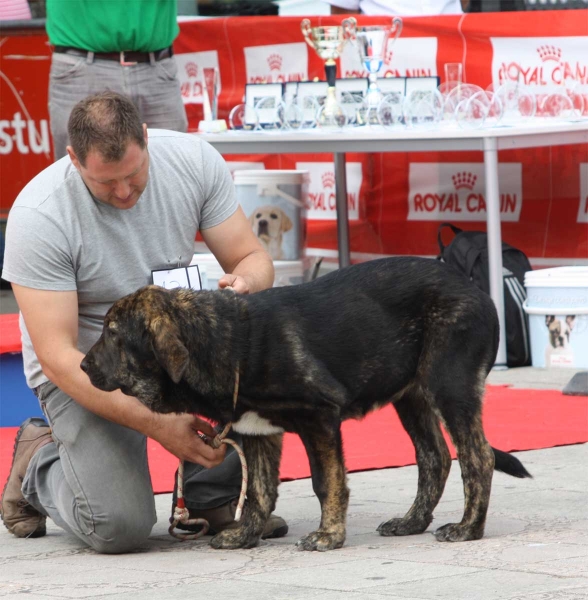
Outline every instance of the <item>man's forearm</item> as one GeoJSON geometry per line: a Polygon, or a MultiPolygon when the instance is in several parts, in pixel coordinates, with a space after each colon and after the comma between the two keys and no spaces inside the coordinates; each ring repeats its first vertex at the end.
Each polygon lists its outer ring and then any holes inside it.
{"type": "Polygon", "coordinates": [[[225,456],[226,446],[214,449],[201,439],[197,432],[201,431],[209,436],[214,436],[215,432],[209,423],[205,422],[190,414],[182,415],[170,414],[162,415],[151,411],[133,397],[127,396],[118,390],[113,392],[103,392],[94,387],[85,373],[81,370],[80,365],[83,355],[76,348],[57,351],[56,355],[60,358],[50,360],[42,364],[44,371],[51,381],[86,409],[103,418],[135,430],[157,441],[167,450],[180,459],[196,463],[209,469],[221,463],[225,456]]]}
{"type": "Polygon", "coordinates": [[[232,274],[240,276],[247,282],[251,293],[272,287],[274,282],[274,267],[271,258],[265,251],[262,250],[253,252],[240,261],[238,265],[232,270],[232,274]]]}
{"type": "Polygon", "coordinates": [[[80,364],[84,356],[79,350],[74,348],[57,353],[48,361],[42,362],[43,371],[55,385],[85,408],[95,414],[108,420],[135,430],[153,438],[153,432],[157,425],[158,417],[135,398],[125,395],[119,390],[112,392],[104,392],[94,387],[87,376],[80,368],[80,364]]]}

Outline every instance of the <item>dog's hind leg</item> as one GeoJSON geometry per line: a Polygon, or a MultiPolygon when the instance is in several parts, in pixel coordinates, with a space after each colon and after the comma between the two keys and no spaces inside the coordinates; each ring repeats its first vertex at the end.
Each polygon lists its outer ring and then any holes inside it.
{"type": "Polygon", "coordinates": [[[306,449],[310,464],[312,477],[313,489],[321,504],[321,520],[319,529],[310,533],[299,540],[296,545],[301,549],[310,551],[314,550],[323,551],[330,550],[342,547],[346,537],[346,519],[349,497],[349,492],[346,481],[346,472],[343,455],[340,427],[340,422],[332,422],[330,427],[319,427],[315,424],[309,429],[299,434],[306,449]]]}
{"type": "Polygon", "coordinates": [[[278,495],[279,475],[279,468],[282,449],[282,433],[273,435],[243,436],[243,450],[247,461],[248,473],[247,502],[245,510],[238,527],[224,530],[213,537],[210,543],[214,548],[221,549],[250,548],[257,545],[262,534],[265,525],[275,507],[278,495]]]}
{"type": "Polygon", "coordinates": [[[483,536],[490,495],[495,459],[494,452],[485,437],[482,425],[481,408],[482,404],[483,386],[468,381],[468,375],[446,383],[436,391],[435,399],[445,426],[455,446],[462,474],[465,502],[463,518],[460,523],[449,523],[436,530],[435,537],[440,541],[462,541],[479,539],[483,536]]]}
{"type": "Polygon", "coordinates": [[[433,512],[441,497],[451,466],[451,457],[440,428],[439,421],[423,394],[415,389],[405,394],[394,406],[406,431],[408,432],[415,447],[418,469],[418,490],[413,505],[403,518],[395,518],[382,523],[377,529],[381,536],[399,536],[423,533],[433,520],[433,512]]]}

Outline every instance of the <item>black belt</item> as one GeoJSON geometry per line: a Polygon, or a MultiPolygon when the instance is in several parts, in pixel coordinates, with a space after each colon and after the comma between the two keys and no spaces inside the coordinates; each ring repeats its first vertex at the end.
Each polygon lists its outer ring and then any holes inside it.
{"type": "Polygon", "coordinates": [[[60,46],[54,46],[54,52],[84,57],[88,57],[88,55],[93,54],[93,58],[99,60],[107,60],[119,62],[122,66],[128,66],[139,63],[148,63],[152,61],[159,61],[173,56],[173,50],[171,46],[164,49],[152,52],[123,51],[119,52],[99,53],[95,53],[85,50],[76,48],[60,46]]]}

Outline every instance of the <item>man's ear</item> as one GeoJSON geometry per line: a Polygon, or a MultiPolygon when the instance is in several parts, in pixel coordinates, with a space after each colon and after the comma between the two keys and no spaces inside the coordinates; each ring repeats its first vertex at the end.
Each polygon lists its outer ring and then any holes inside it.
{"type": "Polygon", "coordinates": [[[70,158],[70,159],[77,170],[79,171],[81,165],[78,159],[73,150],[72,146],[68,146],[67,145],[66,150],[70,158]]]}
{"type": "Polygon", "coordinates": [[[163,317],[156,320],[151,326],[153,337],[152,346],[157,360],[176,384],[180,382],[189,364],[189,352],[180,339],[178,327],[167,318],[163,317]]]}

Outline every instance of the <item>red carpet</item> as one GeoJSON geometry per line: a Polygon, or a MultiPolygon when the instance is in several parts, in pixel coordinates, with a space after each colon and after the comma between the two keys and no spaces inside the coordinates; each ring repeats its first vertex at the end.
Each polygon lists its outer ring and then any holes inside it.
{"type": "MultiPolygon", "coordinates": [[[[549,390],[524,390],[488,385],[484,410],[484,424],[486,435],[492,446],[505,451],[528,450],[588,442],[588,397],[566,396],[557,391],[549,390]]],[[[348,421],[343,424],[344,449],[349,472],[389,467],[397,467],[415,463],[414,451],[410,439],[401,426],[393,408],[388,406],[360,422],[348,421]]],[[[155,493],[171,492],[173,486],[173,477],[178,460],[154,442],[149,441],[149,458],[155,493]]],[[[307,457],[299,438],[288,433],[285,438],[281,472],[282,480],[300,479],[310,475],[307,457]]],[[[4,486],[10,467],[14,437],[18,428],[0,428],[0,487],[4,486]]]]}

